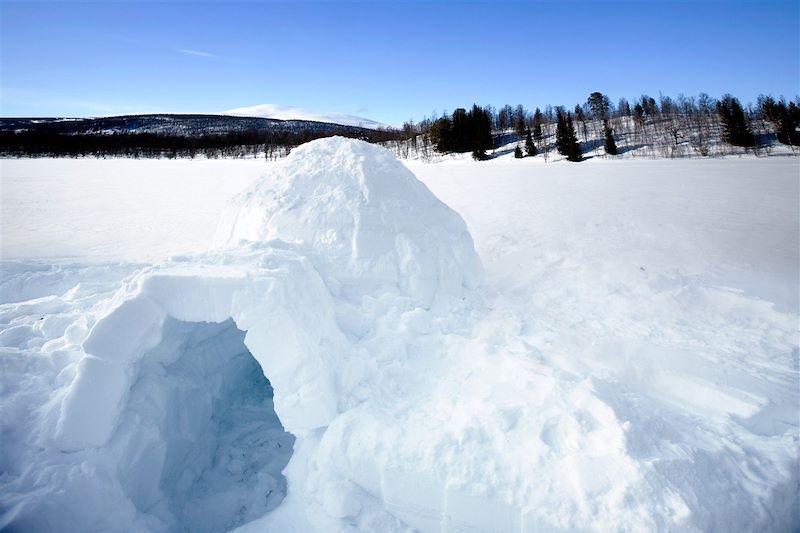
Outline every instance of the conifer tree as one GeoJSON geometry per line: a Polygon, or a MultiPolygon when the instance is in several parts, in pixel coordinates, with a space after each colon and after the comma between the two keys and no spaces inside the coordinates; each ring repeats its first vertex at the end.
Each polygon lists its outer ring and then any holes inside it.
{"type": "Polygon", "coordinates": [[[759,99],[759,105],[762,117],[768,121],[772,122],[778,141],[784,144],[792,145],[796,145],[800,144],[800,132],[796,131],[800,123],[800,108],[793,102],[789,102],[788,107],[785,100],[776,101],[770,96],[765,97],[761,96],[759,99]]]}
{"type": "Polygon", "coordinates": [[[516,135],[521,138],[524,134],[525,130],[525,121],[526,113],[524,107],[520,104],[515,108],[514,113],[514,126],[516,135]]]}
{"type": "Polygon", "coordinates": [[[493,140],[491,130],[491,117],[489,111],[474,104],[468,115],[471,133],[470,146],[473,150],[484,151],[493,148],[493,140]]]}
{"type": "Polygon", "coordinates": [[[613,130],[610,126],[608,120],[604,120],[604,132],[605,136],[604,147],[606,154],[611,155],[617,155],[618,153],[613,134],[613,130]]]}
{"type": "Polygon", "coordinates": [[[541,143],[543,139],[543,135],[542,128],[543,117],[541,112],[539,108],[536,108],[533,118],[533,138],[537,143],[541,143]]]}
{"type": "Polygon", "coordinates": [[[744,112],[738,99],[729,94],[725,94],[717,104],[717,110],[722,126],[722,136],[725,141],[735,146],[747,147],[751,147],[755,145],[755,139],[745,117],[744,112]]]}
{"type": "Polygon", "coordinates": [[[582,161],[582,156],[573,125],[572,117],[570,113],[565,112],[563,108],[559,107],[557,111],[556,144],[558,152],[566,157],[570,161],[582,161]]]}
{"type": "Polygon", "coordinates": [[[514,151],[514,157],[519,159],[522,158],[523,158],[523,154],[522,150],[519,145],[516,145],[514,151]]]}
{"type": "Polygon", "coordinates": [[[477,159],[486,159],[485,151],[493,147],[493,141],[491,131],[491,118],[488,111],[474,104],[470,111],[460,108],[456,109],[450,117],[445,116],[433,122],[428,129],[428,136],[439,152],[466,152],[471,151],[477,154],[477,159]]]}
{"type": "Polygon", "coordinates": [[[531,130],[527,128],[525,135],[525,151],[527,156],[535,156],[537,152],[535,145],[532,138],[531,130]]]}
{"type": "Polygon", "coordinates": [[[610,101],[608,97],[599,92],[592,92],[586,101],[592,113],[594,119],[601,120],[605,120],[608,116],[610,108],[610,101]]]}

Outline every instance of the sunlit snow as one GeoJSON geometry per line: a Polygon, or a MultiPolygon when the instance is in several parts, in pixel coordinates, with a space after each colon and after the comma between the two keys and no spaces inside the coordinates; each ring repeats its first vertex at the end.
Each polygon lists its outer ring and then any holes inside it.
{"type": "Polygon", "coordinates": [[[798,159],[789,157],[700,160],[549,162],[502,157],[485,163],[454,159],[402,164],[381,147],[334,137],[299,146],[285,161],[3,160],[3,271],[0,280],[0,431],[0,528],[30,531],[221,531],[241,526],[243,531],[738,531],[791,530],[798,525],[798,238],[798,159]]]}

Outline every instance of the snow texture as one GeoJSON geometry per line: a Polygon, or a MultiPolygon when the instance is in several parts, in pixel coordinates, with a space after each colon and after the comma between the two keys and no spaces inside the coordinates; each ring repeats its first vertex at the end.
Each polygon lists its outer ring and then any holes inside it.
{"type": "Polygon", "coordinates": [[[0,527],[29,531],[220,531],[239,527],[239,531],[790,531],[798,527],[798,352],[794,268],[797,221],[797,161],[742,161],[735,168],[773,171],[757,178],[735,175],[724,162],[705,167],[660,167],[668,178],[647,179],[651,164],[573,167],[556,163],[536,177],[506,163],[449,162],[414,168],[432,188],[464,212],[486,264],[485,276],[464,221],[385,150],[357,141],[333,138],[301,146],[235,199],[221,218],[213,250],[144,267],[123,263],[45,265],[22,261],[4,263],[0,292],[1,394],[0,527]],[[694,168],[696,175],[675,174],[677,168],[694,168]]]}

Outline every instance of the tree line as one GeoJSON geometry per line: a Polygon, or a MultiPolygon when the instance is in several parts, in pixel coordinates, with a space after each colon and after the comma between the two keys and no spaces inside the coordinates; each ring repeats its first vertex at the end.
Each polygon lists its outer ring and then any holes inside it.
{"type": "Polygon", "coordinates": [[[426,118],[418,123],[408,122],[403,125],[404,136],[411,144],[411,151],[418,151],[425,157],[433,153],[458,153],[471,152],[475,159],[488,159],[487,151],[517,142],[512,151],[517,158],[541,154],[545,159],[552,148],[570,161],[581,161],[588,152],[602,150],[605,155],[619,155],[618,141],[623,137],[629,149],[648,147],[654,156],[707,155],[731,153],[724,145],[752,150],[757,153],[773,139],[785,145],[800,146],[800,100],[790,101],[761,95],[755,106],[743,106],[737,98],[728,93],[717,100],[704,93],[695,98],[679,95],[676,99],[662,95],[657,99],[645,94],[632,101],[622,98],[615,104],[602,92],[592,92],[586,101],[569,109],[564,106],[550,106],[530,112],[521,105],[506,105],[498,109],[474,104],[470,110],[459,108],[452,113],[426,118]]]}
{"type": "Polygon", "coordinates": [[[363,130],[355,133],[351,128],[331,129],[323,131],[310,129],[269,131],[253,129],[224,133],[190,134],[180,133],[126,132],[103,133],[99,132],[86,132],[76,133],[65,131],[62,123],[38,124],[34,129],[0,130],[0,153],[7,156],[36,157],[71,157],[88,156],[101,157],[118,156],[138,158],[191,158],[202,156],[211,158],[263,156],[272,159],[287,155],[291,148],[318,138],[338,135],[377,143],[403,138],[400,130],[363,130]]]}

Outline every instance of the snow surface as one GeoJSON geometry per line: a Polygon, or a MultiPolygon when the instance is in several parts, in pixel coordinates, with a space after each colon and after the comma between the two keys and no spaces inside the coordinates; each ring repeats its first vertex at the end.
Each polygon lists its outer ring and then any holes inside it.
{"type": "Polygon", "coordinates": [[[352,115],[336,113],[322,113],[295,106],[272,104],[261,104],[257,105],[235,108],[221,113],[227,115],[267,118],[283,120],[307,120],[373,129],[388,128],[388,125],[369,119],[352,115]]]}
{"type": "Polygon", "coordinates": [[[0,253],[4,259],[46,259],[54,260],[155,262],[173,255],[203,252],[209,248],[222,209],[228,200],[256,178],[265,166],[262,160],[244,159],[231,166],[232,161],[200,159],[179,161],[114,159],[98,160],[91,164],[87,159],[0,159],[2,203],[0,253]]]}
{"type": "Polygon", "coordinates": [[[241,531],[652,531],[790,531],[798,528],[798,238],[798,160],[789,158],[694,161],[589,161],[578,165],[503,158],[486,163],[463,161],[408,165],[432,191],[463,215],[485,267],[484,279],[463,221],[379,147],[331,138],[309,143],[278,164],[237,161],[3,161],[3,235],[25,235],[16,216],[35,221],[24,255],[4,255],[0,309],[2,457],[0,461],[0,527],[25,530],[220,530],[242,525],[241,531]],[[225,210],[213,195],[199,194],[169,215],[184,224],[156,247],[163,258],[212,239],[206,217],[223,212],[213,252],[177,256],[150,267],[130,263],[132,256],[151,251],[151,238],[136,234],[120,244],[113,229],[102,231],[82,258],[74,243],[107,215],[134,225],[165,216],[144,189],[137,200],[124,183],[79,200],[73,190],[82,178],[90,185],[110,169],[122,176],[216,172],[247,189],[225,210]],[[80,205],[58,210],[6,191],[17,186],[50,192],[51,205],[70,198],[95,210],[94,219],[70,220],[80,205]],[[32,260],[61,239],[70,261],[32,260]],[[5,219],[9,198],[20,198],[17,215],[5,219]],[[60,166],[72,179],[50,180],[60,166]],[[136,214],[117,214],[121,200],[136,214]],[[6,183],[7,172],[29,179],[6,183]]]}

